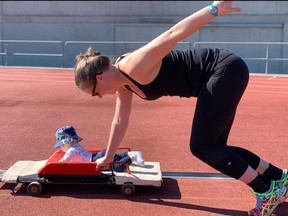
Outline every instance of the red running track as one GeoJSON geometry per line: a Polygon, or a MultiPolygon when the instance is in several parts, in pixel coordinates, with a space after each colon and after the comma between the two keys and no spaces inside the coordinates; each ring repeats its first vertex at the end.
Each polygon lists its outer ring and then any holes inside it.
{"type": "MultiPolygon", "coordinates": [[[[95,98],[82,94],[74,87],[73,69],[24,68],[16,67],[0,67],[0,126],[1,132],[0,155],[0,169],[7,169],[19,160],[41,160],[46,159],[54,152],[55,134],[56,129],[65,125],[73,125],[84,139],[81,143],[87,147],[106,147],[110,126],[114,112],[115,96],[107,96],[101,99],[95,98]]],[[[15,194],[11,195],[10,185],[0,183],[0,197],[1,215],[5,216],[64,215],[141,215],[149,216],[162,215],[210,215],[246,215],[248,210],[254,206],[255,199],[249,188],[241,182],[232,180],[165,178],[162,187],[158,188],[141,187],[136,189],[136,193],[134,197],[127,199],[122,196],[118,187],[108,186],[103,187],[87,185],[69,186],[47,186],[39,197],[32,197],[28,196],[25,189],[19,187],[15,194]]],[[[127,146],[134,150],[142,151],[144,159],[148,161],[160,161],[162,172],[193,172],[218,173],[191,155],[189,148],[189,137],[196,99],[190,98],[165,97],[155,102],[144,101],[135,96],[133,102],[133,107],[129,129],[122,146],[127,146]]],[[[247,148],[267,160],[282,168],[287,168],[288,127],[288,77],[282,76],[251,75],[248,87],[240,103],[234,125],[229,140],[230,144],[247,148]]],[[[288,215],[287,203],[283,203],[276,211],[278,216],[288,215]]]]}

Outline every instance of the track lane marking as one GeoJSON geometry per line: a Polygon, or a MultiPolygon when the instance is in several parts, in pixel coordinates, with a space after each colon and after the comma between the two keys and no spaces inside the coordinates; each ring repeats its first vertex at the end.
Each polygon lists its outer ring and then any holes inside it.
{"type": "Polygon", "coordinates": [[[227,180],[231,180],[235,179],[233,178],[221,173],[215,173],[197,172],[162,172],[162,177],[165,178],[177,178],[194,179],[208,179],[215,180],[219,179],[221,180],[223,179],[227,180]]]}
{"type": "Polygon", "coordinates": [[[251,90],[247,89],[246,92],[250,92],[265,93],[269,93],[284,94],[288,94],[288,92],[274,91],[269,91],[255,90],[251,90]]]}

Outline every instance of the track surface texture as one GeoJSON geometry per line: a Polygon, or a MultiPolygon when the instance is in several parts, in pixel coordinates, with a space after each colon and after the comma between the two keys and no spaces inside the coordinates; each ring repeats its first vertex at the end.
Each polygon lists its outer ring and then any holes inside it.
{"type": "MultiPolygon", "coordinates": [[[[210,216],[223,215],[244,216],[255,204],[255,198],[250,189],[241,182],[231,179],[219,179],[211,178],[210,174],[220,174],[191,155],[189,148],[189,140],[192,120],[196,102],[195,98],[164,97],[154,102],[141,100],[135,95],[129,128],[122,145],[142,152],[146,161],[160,161],[162,172],[177,175],[164,178],[162,187],[158,188],[150,187],[137,187],[135,195],[130,198],[123,197],[118,186],[72,185],[45,185],[41,194],[37,197],[29,196],[26,191],[21,185],[17,185],[12,195],[11,190],[15,185],[0,182],[0,203],[2,216],[71,215],[107,215],[111,216],[132,215],[150,216],[161,215],[193,215],[210,216]],[[204,178],[182,178],[185,173],[189,176],[204,176],[204,178]]],[[[111,123],[114,114],[115,96],[106,96],[101,99],[85,95],[75,88],[72,69],[0,67],[0,125],[1,135],[0,152],[0,169],[7,169],[19,160],[45,160],[54,152],[55,136],[56,129],[65,125],[73,125],[80,136],[84,138],[81,143],[86,147],[106,147],[111,123]]],[[[287,150],[288,146],[288,77],[273,75],[251,75],[248,87],[239,105],[235,121],[229,139],[229,144],[244,147],[256,153],[264,159],[282,168],[288,168],[287,150]]],[[[287,202],[276,209],[277,216],[288,216],[288,206],[287,202]]]]}

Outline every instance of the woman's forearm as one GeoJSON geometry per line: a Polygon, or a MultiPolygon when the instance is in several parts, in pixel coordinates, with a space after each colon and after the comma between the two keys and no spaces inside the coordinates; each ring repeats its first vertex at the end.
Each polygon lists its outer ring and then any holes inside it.
{"type": "Polygon", "coordinates": [[[210,14],[209,11],[209,6],[206,7],[198,11],[184,19],[180,21],[172,27],[171,27],[169,31],[177,40],[178,41],[182,40],[189,36],[209,22],[214,19],[214,15],[210,14]]]}
{"type": "Polygon", "coordinates": [[[106,156],[105,156],[107,159],[112,161],[113,158],[119,146],[123,139],[125,134],[128,127],[128,122],[120,122],[116,120],[113,120],[111,127],[110,132],[106,154],[106,156]]]}

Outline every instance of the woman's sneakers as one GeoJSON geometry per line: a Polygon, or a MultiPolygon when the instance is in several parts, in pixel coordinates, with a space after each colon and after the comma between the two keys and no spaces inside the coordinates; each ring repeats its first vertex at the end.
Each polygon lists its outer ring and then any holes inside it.
{"type": "Polygon", "coordinates": [[[283,174],[281,180],[276,180],[275,183],[278,187],[282,187],[282,186],[286,188],[287,192],[286,196],[282,198],[284,199],[278,201],[281,203],[284,203],[286,198],[288,198],[288,173],[286,169],[284,171],[283,169],[283,174]]]}
{"type": "Polygon", "coordinates": [[[281,184],[282,185],[288,189],[288,172],[285,168],[285,170],[283,170],[282,178],[280,180],[276,180],[277,185],[278,184],[281,184]]]}
{"type": "Polygon", "coordinates": [[[145,163],[142,157],[142,153],[139,151],[133,151],[135,152],[131,152],[132,159],[137,162],[138,165],[143,166],[145,165],[145,163]]]}
{"type": "Polygon", "coordinates": [[[278,205],[285,201],[288,195],[288,193],[287,189],[284,185],[285,183],[283,182],[284,184],[280,184],[276,181],[272,181],[272,188],[271,192],[267,193],[262,193],[262,194],[254,192],[256,196],[257,201],[256,203],[256,207],[248,212],[248,216],[270,216],[278,205]]]}

